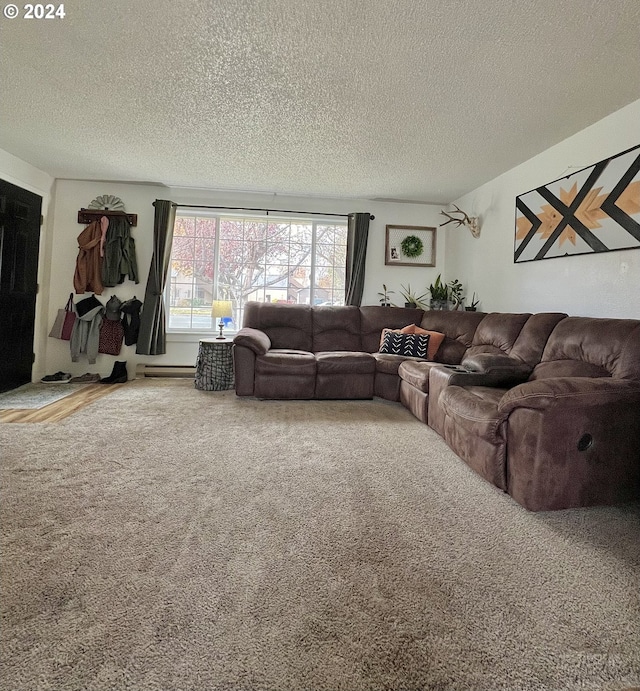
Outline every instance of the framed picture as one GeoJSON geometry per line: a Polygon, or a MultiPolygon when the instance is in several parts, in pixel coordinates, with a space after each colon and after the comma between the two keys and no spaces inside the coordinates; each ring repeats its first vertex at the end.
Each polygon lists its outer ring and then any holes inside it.
{"type": "Polygon", "coordinates": [[[514,263],[618,250],[640,248],[640,146],[636,146],[621,153],[516,197],[516,215],[514,263]]]}
{"type": "Polygon", "coordinates": [[[399,225],[386,225],[385,254],[385,265],[434,267],[436,259],[436,227],[430,227],[399,225]]]}

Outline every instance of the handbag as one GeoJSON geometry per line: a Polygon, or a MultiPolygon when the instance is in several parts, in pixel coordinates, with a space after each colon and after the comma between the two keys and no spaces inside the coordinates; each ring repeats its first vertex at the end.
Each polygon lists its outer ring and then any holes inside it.
{"type": "Polygon", "coordinates": [[[73,293],[71,293],[65,309],[64,321],[62,331],[61,339],[69,341],[70,340],[74,324],[77,318],[73,302],[73,293]]]}
{"type": "Polygon", "coordinates": [[[71,334],[76,317],[74,310],[73,299],[73,293],[71,293],[64,309],[58,309],[54,323],[48,335],[51,337],[63,340],[70,340],[71,334]]]}

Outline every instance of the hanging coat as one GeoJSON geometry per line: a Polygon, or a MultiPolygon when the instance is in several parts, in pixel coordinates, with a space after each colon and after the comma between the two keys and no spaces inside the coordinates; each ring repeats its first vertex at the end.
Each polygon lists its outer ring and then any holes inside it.
{"type": "Polygon", "coordinates": [[[78,363],[80,354],[86,353],[90,364],[95,364],[99,348],[99,340],[100,328],[105,310],[103,305],[93,295],[76,303],[74,307],[77,317],[74,323],[70,341],[71,360],[78,363]]]}
{"type": "Polygon", "coordinates": [[[124,329],[124,337],[125,345],[132,345],[137,343],[140,327],[140,313],[143,303],[134,296],[133,298],[124,302],[121,306],[122,320],[121,322],[124,329]]]}
{"type": "Polygon", "coordinates": [[[99,295],[103,293],[102,270],[101,243],[103,230],[108,224],[108,218],[102,217],[99,221],[95,221],[88,225],[77,237],[79,249],[76,264],[76,268],[73,281],[75,292],[79,294],[87,292],[92,292],[99,295]]]}
{"type": "Polygon", "coordinates": [[[131,236],[131,227],[126,216],[112,216],[109,220],[109,226],[104,247],[104,260],[102,270],[102,284],[111,287],[123,283],[127,275],[134,283],[139,283],[134,240],[131,236]]]}

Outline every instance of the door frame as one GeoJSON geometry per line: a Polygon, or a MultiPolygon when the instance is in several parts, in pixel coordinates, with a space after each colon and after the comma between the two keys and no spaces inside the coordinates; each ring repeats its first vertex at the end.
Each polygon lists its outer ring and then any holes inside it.
{"type": "Polygon", "coordinates": [[[52,202],[55,192],[55,179],[46,173],[15,157],[0,150],[0,178],[10,184],[42,197],[37,279],[38,288],[35,305],[33,349],[35,355],[31,370],[31,381],[39,381],[46,373],[48,318],[50,287],[50,273],[45,270],[51,264],[52,248],[51,234],[53,220],[49,212],[52,207],[52,202]],[[20,177],[7,171],[18,168],[20,177]]]}

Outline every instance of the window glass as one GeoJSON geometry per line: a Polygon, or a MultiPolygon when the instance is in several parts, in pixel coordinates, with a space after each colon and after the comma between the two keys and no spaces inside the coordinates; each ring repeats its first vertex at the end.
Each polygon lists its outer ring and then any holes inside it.
{"type": "Polygon", "coordinates": [[[255,218],[235,215],[200,215],[192,213],[179,213],[175,222],[169,278],[167,282],[166,299],[169,331],[217,331],[221,319],[227,332],[241,328],[243,307],[247,301],[274,302],[321,305],[344,305],[347,223],[302,219],[255,218]]]}

